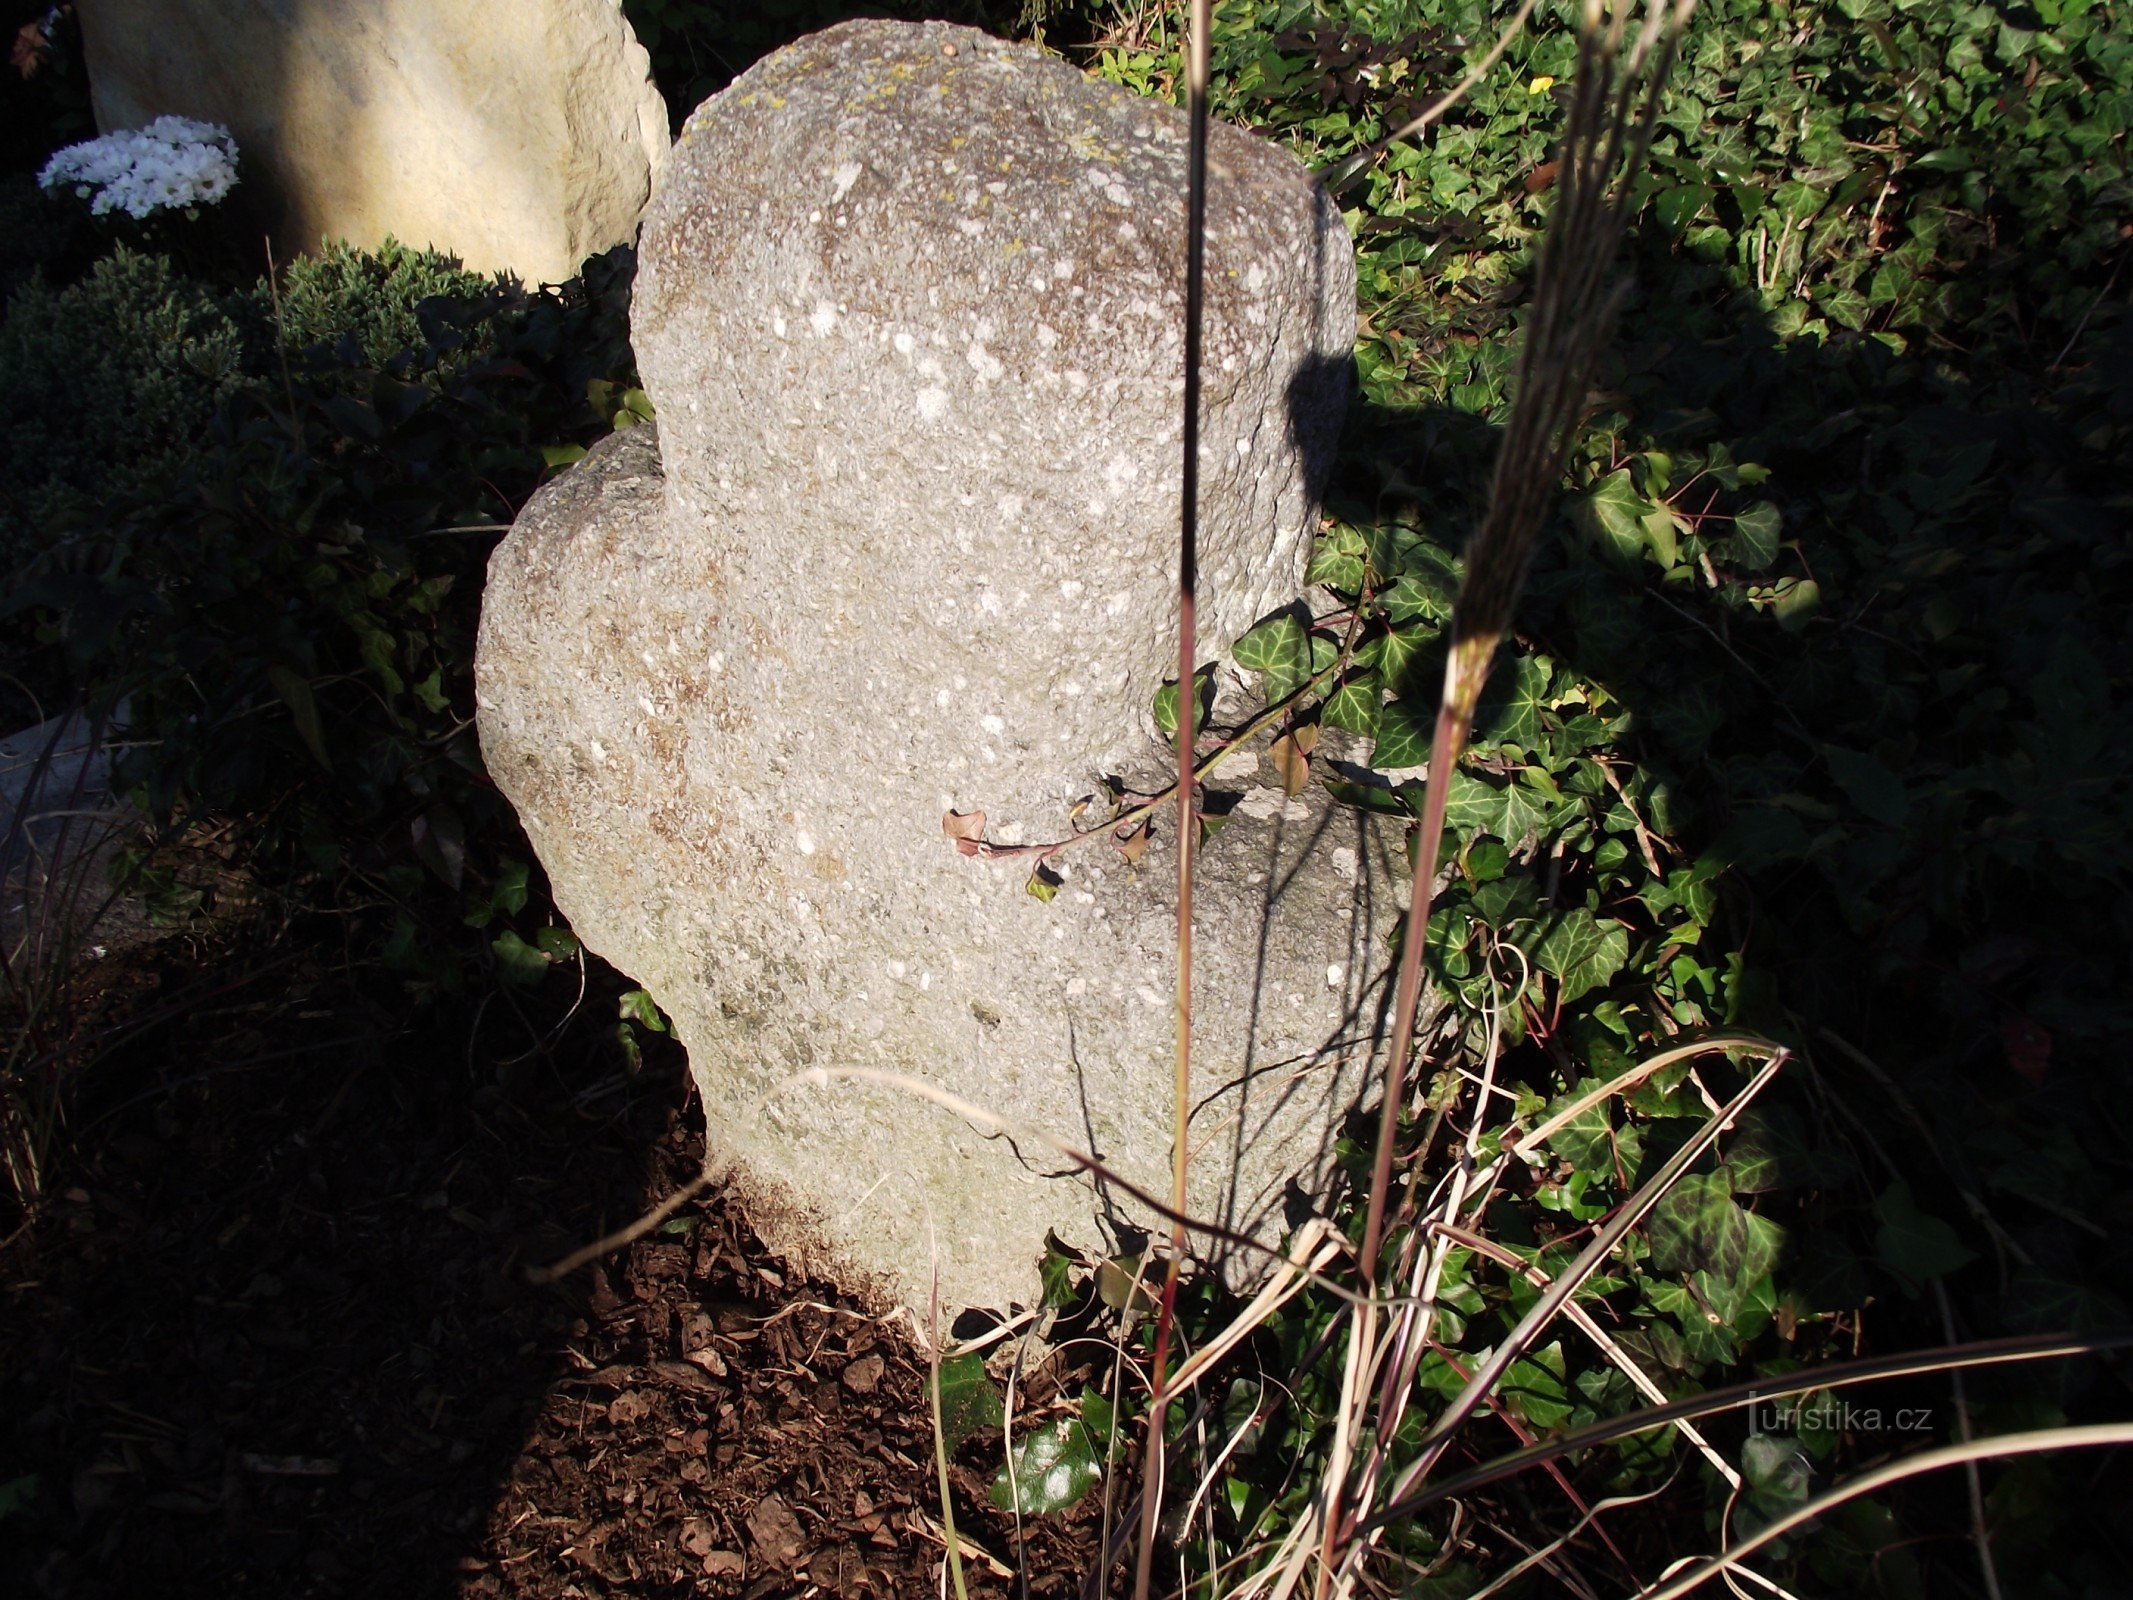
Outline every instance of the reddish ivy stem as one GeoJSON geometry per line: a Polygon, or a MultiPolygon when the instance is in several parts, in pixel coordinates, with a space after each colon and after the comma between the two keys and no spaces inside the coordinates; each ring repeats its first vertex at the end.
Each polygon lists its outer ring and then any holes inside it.
{"type": "MultiPolygon", "coordinates": [[[[1032,858],[1041,862],[1080,844],[1108,836],[1116,843],[1124,842],[1135,825],[1150,818],[1177,797],[1181,785],[1175,782],[1099,826],[1075,833],[1064,839],[1021,845],[995,844],[982,839],[954,839],[960,853],[980,859],[1032,858]]],[[[1348,630],[1336,660],[1286,697],[1268,707],[1205,756],[1190,773],[1190,789],[1215,771],[1238,747],[1273,725],[1290,718],[1327,683],[1337,681],[1351,667],[1362,620],[1360,612],[1348,618],[1348,630]]]]}

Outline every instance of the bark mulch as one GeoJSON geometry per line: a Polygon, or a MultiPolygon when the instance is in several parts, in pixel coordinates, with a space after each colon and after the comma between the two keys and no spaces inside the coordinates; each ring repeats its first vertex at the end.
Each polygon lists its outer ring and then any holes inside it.
{"type": "MultiPolygon", "coordinates": [[[[651,1051],[636,1078],[623,1073],[601,980],[558,1040],[461,1015],[410,1036],[391,1025],[402,997],[298,965],[216,983],[96,1073],[75,1110],[75,1144],[55,1203],[0,1250],[0,1592],[28,1597],[422,1597],[917,1596],[941,1593],[939,1510],[922,1354],[907,1332],[769,1256],[729,1195],[704,1191],[643,1239],[546,1288],[524,1273],[641,1215],[698,1171],[704,1141],[677,1051],[651,1051]]],[[[1018,1594],[1013,1523],[983,1499],[1000,1447],[995,1433],[964,1445],[953,1473],[973,1595],[1018,1594]]],[[[1094,1595],[1103,1512],[1096,1494],[1067,1515],[1025,1523],[1028,1594],[1094,1595]]],[[[146,953],[147,987],[200,994],[199,975],[168,949],[146,953]]],[[[1041,1409],[1048,1389],[1041,1374],[1020,1403],[1041,1409]]]]}

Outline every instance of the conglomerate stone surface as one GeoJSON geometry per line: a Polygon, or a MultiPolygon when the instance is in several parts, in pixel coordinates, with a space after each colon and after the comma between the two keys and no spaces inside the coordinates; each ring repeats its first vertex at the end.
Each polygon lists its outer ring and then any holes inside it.
{"type": "MultiPolygon", "coordinates": [[[[943,838],[943,813],[983,811],[996,843],[1061,839],[1107,773],[1149,783],[1166,760],[1148,706],[1175,655],[1186,126],[1180,113],[1097,84],[1035,50],[948,26],[852,23],[803,40],[761,63],[692,116],[646,223],[632,331],[660,424],[615,436],[534,498],[492,561],[478,664],[483,745],[581,938],[652,991],[688,1047],[718,1156],[731,1156],[782,1246],[920,1305],[935,1269],[951,1306],[1029,1301],[1046,1230],[1097,1247],[1155,1219],[1115,1185],[1078,1176],[1042,1142],[989,1132],[909,1092],[833,1075],[849,1066],[906,1075],[1098,1156],[1132,1185],[1167,1193],[1171,1120],[1174,856],[1168,815],[1137,863],[1095,840],[1054,858],[1064,883],[1048,904],[1024,892],[1028,860],[964,858],[943,838]]],[[[1384,1011],[1385,932],[1406,896],[1399,837],[1309,791],[1289,800],[1258,750],[1245,750],[1209,783],[1237,803],[1199,865],[1193,1210],[1272,1244],[1299,1197],[1321,1192],[1384,1011]]],[[[1323,465],[1345,401],[1354,312],[1352,252],[1336,211],[1286,152],[1224,127],[1212,138],[1201,512],[1201,660],[1299,593],[1323,465]]],[[[1260,1269],[1256,1254],[1214,1246],[1233,1280],[1260,1269]]]]}

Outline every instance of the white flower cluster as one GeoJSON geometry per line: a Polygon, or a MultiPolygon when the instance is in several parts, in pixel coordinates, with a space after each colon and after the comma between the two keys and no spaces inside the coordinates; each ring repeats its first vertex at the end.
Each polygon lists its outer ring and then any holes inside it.
{"type": "Polygon", "coordinates": [[[63,148],[54,154],[39,175],[39,184],[49,193],[70,186],[77,197],[90,200],[94,216],[120,210],[138,220],[160,213],[217,203],[238,180],[236,143],[226,126],[164,115],[140,129],[117,132],[63,148]]]}

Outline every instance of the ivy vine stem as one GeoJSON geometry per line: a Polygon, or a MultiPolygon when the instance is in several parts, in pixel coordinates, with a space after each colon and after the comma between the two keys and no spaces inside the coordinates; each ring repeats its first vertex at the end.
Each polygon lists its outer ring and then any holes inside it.
{"type": "MultiPolygon", "coordinates": [[[[1190,777],[1195,788],[1254,738],[1310,704],[1328,684],[1337,683],[1352,664],[1365,606],[1360,604],[1348,618],[1348,628],[1338,657],[1289,695],[1265,708],[1193,767],[1190,777]]],[[[998,844],[982,839],[957,839],[958,848],[967,855],[983,859],[1031,858],[1041,862],[1076,846],[1109,836],[1116,844],[1131,836],[1135,828],[1175,802],[1181,784],[1173,782],[1102,824],[1058,840],[1019,845],[998,844]]],[[[1183,701],[1191,697],[1181,693],[1181,712],[1183,701]]]]}

